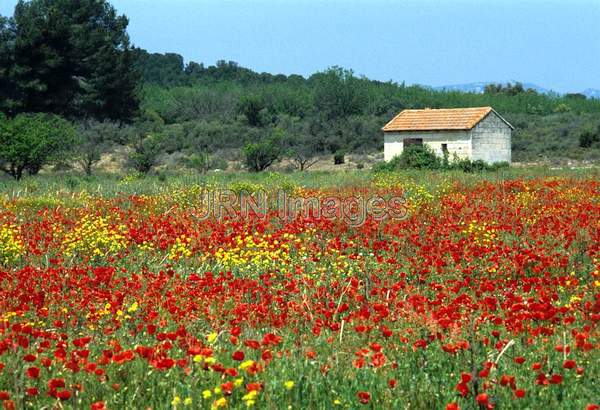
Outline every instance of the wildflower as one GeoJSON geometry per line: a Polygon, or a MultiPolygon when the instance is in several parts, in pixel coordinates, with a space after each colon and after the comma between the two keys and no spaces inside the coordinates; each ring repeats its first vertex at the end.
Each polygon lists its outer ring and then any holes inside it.
{"type": "Polygon", "coordinates": [[[363,391],[359,391],[357,394],[357,398],[358,398],[361,404],[368,404],[371,398],[371,396],[369,392],[363,391]]]}
{"type": "Polygon", "coordinates": [[[33,387],[29,388],[27,388],[26,391],[27,396],[33,397],[38,395],[39,394],[39,390],[37,388],[33,387]]]}
{"type": "Polygon", "coordinates": [[[57,393],[57,396],[60,400],[65,401],[70,399],[71,397],[71,393],[67,390],[62,390],[57,393]]]}
{"type": "Polygon", "coordinates": [[[289,380],[285,382],[284,383],[284,387],[288,390],[294,389],[293,388],[295,384],[294,381],[289,380]]]}
{"type": "Polygon", "coordinates": [[[242,397],[242,400],[253,400],[257,397],[258,393],[256,390],[252,390],[242,397]]]}
{"type": "Polygon", "coordinates": [[[245,357],[245,356],[244,352],[240,351],[235,351],[232,355],[232,359],[236,361],[243,361],[245,357]]]}
{"type": "Polygon", "coordinates": [[[205,400],[210,398],[212,397],[212,393],[211,391],[207,389],[202,392],[202,396],[205,400]]]}
{"type": "Polygon", "coordinates": [[[183,403],[185,406],[189,406],[192,405],[193,401],[191,397],[186,397],[188,398],[184,399],[183,403]]]}
{"type": "Polygon", "coordinates": [[[239,367],[242,370],[244,370],[248,368],[253,366],[254,365],[254,361],[252,360],[249,360],[242,362],[239,367]]]}
{"type": "Polygon", "coordinates": [[[175,407],[182,402],[181,401],[181,400],[179,396],[175,396],[172,401],[171,404],[171,405],[175,407]]]}
{"type": "Polygon", "coordinates": [[[214,332],[213,332],[208,335],[207,336],[207,340],[209,344],[211,344],[215,342],[218,336],[218,333],[214,332]]]}
{"type": "Polygon", "coordinates": [[[137,311],[139,307],[137,301],[136,301],[128,308],[128,312],[131,313],[133,313],[137,311]]]}
{"type": "Polygon", "coordinates": [[[36,379],[39,377],[40,373],[40,369],[36,367],[31,367],[27,369],[26,373],[28,378],[36,379]]]}
{"type": "Polygon", "coordinates": [[[476,398],[477,403],[481,406],[487,406],[489,403],[489,396],[486,394],[488,393],[481,393],[477,395],[476,398]]]}
{"type": "Polygon", "coordinates": [[[217,400],[212,404],[212,408],[216,409],[218,408],[222,408],[227,406],[227,400],[223,397],[217,400]]]}

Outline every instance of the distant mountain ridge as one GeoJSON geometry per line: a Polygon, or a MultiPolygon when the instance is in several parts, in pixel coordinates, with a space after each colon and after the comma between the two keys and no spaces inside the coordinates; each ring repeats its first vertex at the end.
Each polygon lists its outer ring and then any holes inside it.
{"type": "Polygon", "coordinates": [[[588,88],[581,93],[585,95],[589,98],[600,99],[600,89],[596,89],[588,88]]]}
{"type": "MultiPolygon", "coordinates": [[[[486,82],[474,82],[470,83],[446,85],[434,87],[431,88],[442,91],[456,91],[474,93],[483,93],[487,85],[492,84],[505,84],[508,82],[491,81],[486,82]]],[[[533,83],[522,82],[524,89],[532,89],[539,93],[546,94],[552,92],[552,90],[546,88],[533,83]]],[[[600,89],[587,88],[589,89],[579,92],[589,98],[600,99],[600,89]]],[[[509,83],[514,84],[519,81],[510,80],[509,83]]]]}

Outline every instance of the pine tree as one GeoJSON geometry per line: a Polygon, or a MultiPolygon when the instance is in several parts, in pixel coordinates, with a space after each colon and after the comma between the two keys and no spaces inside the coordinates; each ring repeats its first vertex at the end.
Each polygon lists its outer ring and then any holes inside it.
{"type": "MultiPolygon", "coordinates": [[[[20,112],[47,112],[59,114],[69,118],[89,118],[117,120],[129,120],[134,116],[139,105],[137,90],[139,79],[133,64],[127,31],[128,19],[124,16],[118,16],[114,8],[106,0],[20,0],[15,8],[14,19],[14,40],[9,58],[3,58],[0,49],[0,70],[8,71],[21,100],[20,112]]],[[[10,30],[5,29],[0,32],[7,36],[10,30]]],[[[9,27],[8,22],[0,26],[9,27]]]]}

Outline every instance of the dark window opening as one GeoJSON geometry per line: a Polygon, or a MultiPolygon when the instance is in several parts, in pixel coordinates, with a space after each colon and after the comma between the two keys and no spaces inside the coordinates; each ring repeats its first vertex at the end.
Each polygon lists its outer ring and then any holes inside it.
{"type": "Polygon", "coordinates": [[[448,145],[447,143],[443,143],[441,147],[442,147],[442,151],[444,155],[447,155],[449,151],[448,150],[448,145]]]}
{"type": "Polygon", "coordinates": [[[423,144],[423,139],[421,138],[405,138],[403,141],[404,146],[411,145],[417,145],[422,146],[423,144]]]}

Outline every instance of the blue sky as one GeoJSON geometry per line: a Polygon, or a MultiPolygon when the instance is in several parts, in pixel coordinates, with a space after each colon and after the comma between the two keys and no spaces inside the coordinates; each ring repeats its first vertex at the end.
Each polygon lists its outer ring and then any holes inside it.
{"type": "MultiPolygon", "coordinates": [[[[220,59],[233,60],[258,71],[307,75],[334,65],[339,65],[374,79],[425,84],[433,86],[481,81],[498,81],[517,80],[534,83],[560,92],[580,91],[586,88],[600,88],[600,0],[503,0],[408,1],[374,0],[111,0],[113,6],[130,18],[129,34],[135,44],[154,52],[178,52],[187,59],[211,64],[220,59]]],[[[0,14],[11,14],[16,0],[0,0],[0,14]]]]}

